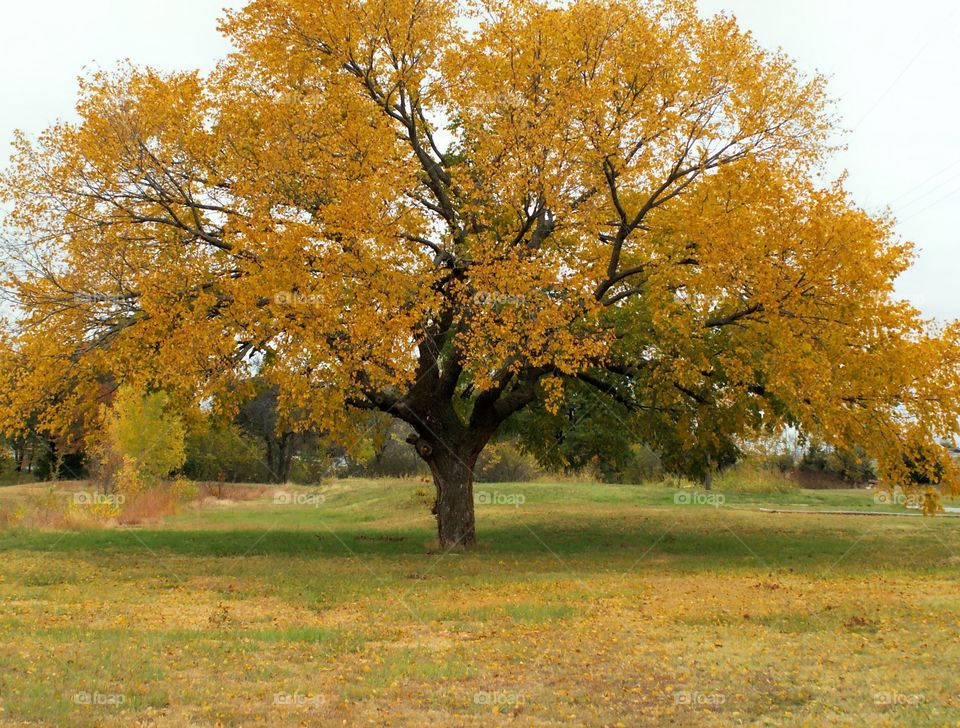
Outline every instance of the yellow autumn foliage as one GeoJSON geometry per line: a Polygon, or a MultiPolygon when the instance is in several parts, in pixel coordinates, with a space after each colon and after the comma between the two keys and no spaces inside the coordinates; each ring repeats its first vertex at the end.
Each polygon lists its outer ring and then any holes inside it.
{"type": "Polygon", "coordinates": [[[103,414],[104,428],[101,448],[104,471],[116,491],[126,497],[135,496],[157,483],[185,462],[185,427],[180,417],[169,410],[169,397],[160,391],[144,395],[128,386],[119,389],[112,407],[103,414]]]}
{"type": "MultiPolygon", "coordinates": [[[[503,422],[525,407],[556,408],[566,379],[590,386],[611,406],[645,414],[637,439],[685,450],[720,451],[723,439],[793,425],[827,443],[864,446],[890,481],[905,482],[908,443],[957,433],[960,410],[960,326],[936,326],[894,295],[894,280],[912,263],[914,247],[896,236],[891,216],[869,214],[851,199],[842,180],[822,180],[834,123],[823,77],[803,73],[782,52],[765,50],[729,16],[700,17],[692,0],[578,0],[560,5],[532,0],[329,0],[256,0],[225,17],[222,28],[237,50],[208,75],[124,67],[84,78],[74,122],[57,123],[34,141],[21,136],[0,187],[11,231],[4,284],[20,301],[16,333],[4,346],[16,354],[4,424],[34,408],[51,428],[99,419],[94,402],[105,378],[196,400],[233,387],[252,370],[279,389],[280,408],[300,425],[345,435],[353,409],[377,410],[403,419],[416,430],[415,446],[438,480],[438,518],[473,519],[465,481],[478,454],[503,422]]],[[[471,542],[471,523],[442,534],[440,541],[471,542]]],[[[940,452],[941,479],[954,484],[954,465],[940,452]]]]}

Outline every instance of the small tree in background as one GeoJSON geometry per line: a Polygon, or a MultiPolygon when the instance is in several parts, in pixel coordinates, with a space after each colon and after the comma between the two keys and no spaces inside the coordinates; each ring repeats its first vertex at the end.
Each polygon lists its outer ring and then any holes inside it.
{"type": "Polygon", "coordinates": [[[130,386],[119,388],[114,404],[104,415],[104,440],[102,446],[103,476],[108,485],[125,494],[137,493],[164,478],[183,465],[185,458],[185,441],[186,429],[181,418],[170,410],[168,396],[163,390],[145,394],[130,386]]]}

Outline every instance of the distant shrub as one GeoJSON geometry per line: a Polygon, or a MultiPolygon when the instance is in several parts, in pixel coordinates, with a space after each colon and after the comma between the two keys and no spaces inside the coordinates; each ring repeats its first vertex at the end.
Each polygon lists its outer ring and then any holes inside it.
{"type": "Polygon", "coordinates": [[[174,500],[180,503],[187,503],[198,499],[200,495],[200,489],[197,484],[183,477],[179,477],[173,481],[170,485],[171,490],[174,500]]]}
{"type": "Polygon", "coordinates": [[[829,476],[833,476],[849,483],[863,483],[877,479],[876,465],[863,448],[858,446],[848,449],[840,450],[815,442],[810,444],[800,460],[797,468],[802,471],[825,474],[829,476]]]}
{"type": "Polygon", "coordinates": [[[429,469],[426,464],[417,454],[415,450],[406,440],[408,434],[412,431],[409,427],[399,423],[390,423],[383,434],[373,446],[369,455],[360,462],[354,459],[354,465],[348,469],[349,474],[371,477],[408,477],[429,475],[429,469]]]}
{"type": "Polygon", "coordinates": [[[634,444],[629,447],[629,453],[620,464],[600,458],[593,470],[596,478],[602,482],[611,483],[630,483],[634,484],[661,481],[666,475],[664,467],[660,457],[652,448],[643,444],[634,444]]]}
{"type": "Polygon", "coordinates": [[[850,450],[832,450],[828,457],[828,469],[850,483],[860,483],[877,480],[876,464],[866,453],[863,448],[857,447],[850,450]]]}
{"type": "Polygon", "coordinates": [[[252,437],[234,425],[218,425],[205,420],[189,428],[185,442],[185,461],[180,472],[193,481],[216,481],[222,479],[228,482],[267,482],[269,478],[269,469],[266,463],[266,447],[263,441],[252,437]]]}
{"type": "Polygon", "coordinates": [[[744,460],[719,473],[713,480],[713,488],[720,491],[746,493],[787,493],[795,491],[799,488],[798,484],[777,466],[769,462],[754,460],[744,460]]]}
{"type": "Polygon", "coordinates": [[[781,473],[788,473],[794,471],[797,467],[797,460],[795,456],[792,452],[785,450],[771,453],[765,458],[766,463],[773,467],[781,473]]]}
{"type": "Polygon", "coordinates": [[[802,456],[799,463],[799,469],[817,472],[827,472],[829,468],[829,454],[827,449],[822,443],[813,442],[807,447],[802,456]]]}
{"type": "Polygon", "coordinates": [[[523,482],[532,480],[540,475],[540,471],[533,457],[520,451],[515,444],[509,441],[502,441],[488,444],[479,457],[475,469],[474,477],[477,482],[523,482]]]}
{"type": "Polygon", "coordinates": [[[335,477],[342,472],[346,476],[348,462],[343,450],[325,437],[313,435],[302,439],[297,452],[292,459],[289,479],[294,483],[316,485],[320,484],[329,478],[335,477]]]}

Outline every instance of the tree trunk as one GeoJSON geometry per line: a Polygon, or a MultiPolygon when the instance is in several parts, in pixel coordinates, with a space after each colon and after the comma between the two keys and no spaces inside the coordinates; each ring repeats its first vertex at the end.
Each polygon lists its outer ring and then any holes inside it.
{"type": "Polygon", "coordinates": [[[712,487],[714,467],[714,462],[712,457],[707,460],[706,468],[703,474],[702,483],[704,490],[711,491],[712,487]]]}
{"type": "Polygon", "coordinates": [[[296,435],[292,433],[284,433],[281,439],[280,457],[279,466],[279,478],[281,483],[287,483],[290,479],[290,474],[292,467],[292,459],[294,454],[295,448],[296,435]]]}
{"type": "Polygon", "coordinates": [[[22,472],[26,451],[26,443],[20,443],[14,442],[15,471],[18,473],[22,472]]]}
{"type": "Polygon", "coordinates": [[[292,460],[296,447],[296,435],[292,433],[283,433],[282,435],[265,438],[267,453],[267,464],[269,471],[270,482],[278,484],[284,484],[288,482],[292,465],[292,460]]]}
{"type": "Polygon", "coordinates": [[[275,455],[274,438],[268,436],[264,438],[266,449],[266,462],[269,482],[273,483],[277,483],[275,462],[275,455]]]}
{"type": "Polygon", "coordinates": [[[472,444],[452,442],[432,442],[413,434],[409,440],[430,467],[436,489],[436,498],[432,511],[436,518],[440,548],[447,550],[453,548],[469,548],[476,545],[476,534],[473,489],[473,468],[478,454],[487,438],[483,438],[472,444]]]}
{"type": "Polygon", "coordinates": [[[430,463],[437,492],[434,508],[438,527],[438,535],[441,548],[446,549],[457,547],[471,547],[476,545],[475,515],[473,491],[473,466],[462,461],[454,454],[448,454],[444,457],[437,457],[430,463]]]}

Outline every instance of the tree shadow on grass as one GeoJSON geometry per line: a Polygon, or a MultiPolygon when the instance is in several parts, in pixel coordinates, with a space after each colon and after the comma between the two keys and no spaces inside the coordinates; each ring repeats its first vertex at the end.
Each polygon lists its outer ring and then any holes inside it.
{"type": "MultiPolygon", "coordinates": [[[[478,549],[450,557],[472,570],[482,570],[491,558],[511,560],[511,571],[543,571],[552,561],[554,571],[568,569],[593,572],[662,570],[666,559],[672,572],[720,572],[732,569],[784,569],[807,573],[872,569],[917,571],[919,557],[939,545],[940,557],[926,560],[930,568],[943,558],[943,544],[936,534],[920,531],[906,533],[868,532],[832,528],[780,531],[773,520],[769,527],[726,525],[692,520],[672,523],[668,517],[661,521],[650,519],[612,524],[600,522],[563,525],[548,521],[519,522],[481,529],[478,549]]],[[[427,529],[383,530],[342,525],[332,528],[281,530],[243,528],[232,530],[117,529],[70,532],[10,531],[0,533],[0,552],[27,551],[85,558],[94,553],[105,561],[136,552],[204,558],[236,558],[272,556],[325,559],[363,557],[420,561],[444,556],[431,548],[435,534],[427,529]]]]}

